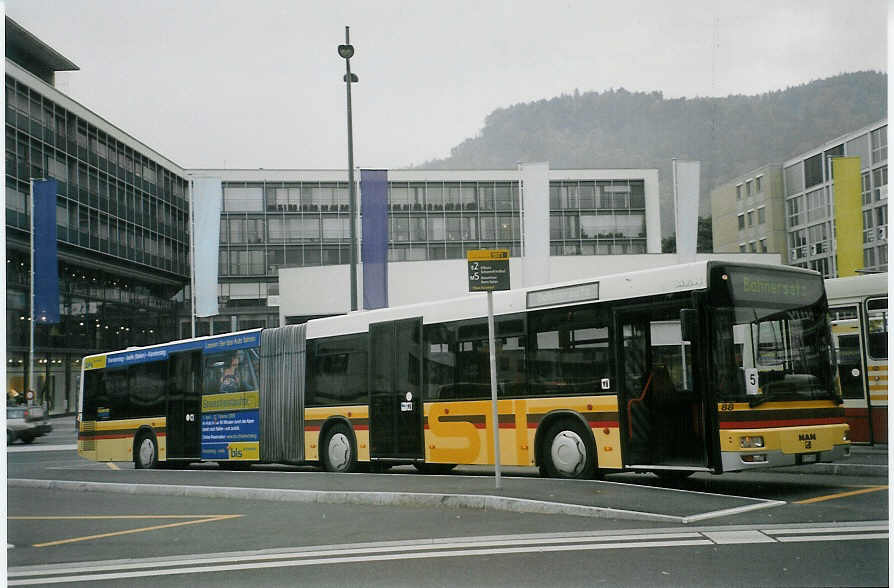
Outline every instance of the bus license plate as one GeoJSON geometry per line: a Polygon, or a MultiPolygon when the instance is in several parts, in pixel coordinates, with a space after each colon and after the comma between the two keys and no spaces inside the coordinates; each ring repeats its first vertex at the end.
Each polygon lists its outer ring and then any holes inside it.
{"type": "Polygon", "coordinates": [[[818,461],[818,454],[812,453],[807,454],[803,454],[801,457],[801,463],[804,464],[810,463],[814,463],[818,461]]]}

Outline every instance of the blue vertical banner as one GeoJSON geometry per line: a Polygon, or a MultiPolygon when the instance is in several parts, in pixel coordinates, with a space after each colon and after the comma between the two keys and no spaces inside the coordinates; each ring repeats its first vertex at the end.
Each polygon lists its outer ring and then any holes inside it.
{"type": "Polygon", "coordinates": [[[38,324],[58,323],[60,319],[59,306],[59,283],[56,229],[57,180],[32,180],[32,194],[33,198],[32,209],[33,221],[32,236],[34,285],[33,300],[33,316],[38,324]]]}
{"type": "Polygon", "coordinates": [[[361,169],[360,192],[361,197],[362,233],[361,259],[363,266],[363,309],[383,308],[388,306],[388,285],[387,266],[388,244],[387,177],[387,170],[373,170],[361,169]]]}

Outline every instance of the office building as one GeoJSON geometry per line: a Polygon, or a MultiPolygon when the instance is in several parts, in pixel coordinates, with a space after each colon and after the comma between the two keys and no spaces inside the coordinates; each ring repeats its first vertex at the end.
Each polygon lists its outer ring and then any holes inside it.
{"type": "Polygon", "coordinates": [[[77,66],[8,18],[6,22],[6,279],[7,400],[22,400],[28,388],[35,391],[36,400],[48,405],[51,413],[72,412],[75,408],[80,359],[88,353],[170,340],[177,336],[176,297],[188,281],[187,180],[182,168],[59,91],[54,85],[55,72],[78,70],[77,66]],[[54,178],[59,182],[56,207],[61,323],[35,326],[34,383],[29,380],[30,204],[30,178],[54,178]]]}
{"type": "MultiPolygon", "coordinates": [[[[224,185],[220,240],[220,316],[199,321],[199,334],[279,324],[279,290],[278,269],[326,266],[345,266],[350,260],[349,195],[346,171],[292,170],[191,170],[191,175],[220,177],[224,185]]],[[[430,170],[388,170],[389,262],[415,262],[464,259],[469,249],[506,248],[515,259],[522,251],[521,170],[509,170],[442,171],[430,170]]],[[[532,218],[527,222],[541,222],[549,235],[548,253],[552,256],[630,255],[660,252],[657,170],[547,170],[542,172],[543,197],[549,201],[541,210],[542,218],[532,218]]],[[[330,309],[309,307],[289,313],[304,319],[331,313],[330,309]]],[[[331,292],[331,298],[341,299],[341,292],[331,292]]],[[[332,283],[319,285],[325,291],[332,283]]]]}
{"type": "Polygon", "coordinates": [[[769,164],[732,180],[711,191],[714,252],[755,252],[767,251],[780,253],[785,264],[817,270],[827,277],[840,276],[836,257],[838,246],[844,240],[856,240],[861,244],[863,255],[862,272],[887,271],[887,123],[886,119],[828,141],[781,163],[769,164]],[[832,171],[832,160],[839,157],[860,157],[862,229],[835,226],[835,189],[832,171]]]}

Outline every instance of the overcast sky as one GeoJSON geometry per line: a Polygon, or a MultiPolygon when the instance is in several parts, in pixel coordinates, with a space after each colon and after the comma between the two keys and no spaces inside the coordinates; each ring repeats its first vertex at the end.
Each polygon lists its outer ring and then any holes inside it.
{"type": "Polygon", "coordinates": [[[664,0],[442,1],[152,0],[6,0],[6,14],[79,66],[79,72],[58,74],[57,86],[76,100],[184,167],[277,168],[345,168],[347,157],[344,61],[336,54],[348,24],[356,53],[350,64],[360,83],[352,86],[355,162],[358,167],[400,168],[449,155],[450,148],[481,131],[486,115],[497,108],[569,93],[619,88],[663,92],[666,98],[761,93],[841,73],[870,69],[887,71],[888,0],[707,0],[672,2],[664,0]]]}

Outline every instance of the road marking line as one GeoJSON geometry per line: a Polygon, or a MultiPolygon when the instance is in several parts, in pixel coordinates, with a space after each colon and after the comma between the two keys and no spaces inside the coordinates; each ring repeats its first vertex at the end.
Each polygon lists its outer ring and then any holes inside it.
{"type": "Polygon", "coordinates": [[[868,493],[888,489],[888,485],[884,485],[880,486],[875,486],[864,488],[857,490],[822,496],[794,502],[797,504],[808,504],[830,500],[868,493]]]}
{"type": "Polygon", "coordinates": [[[107,467],[114,470],[120,470],[120,468],[115,463],[111,462],[106,462],[107,467]]]}
{"type": "Polygon", "coordinates": [[[836,526],[804,528],[789,528],[767,529],[761,531],[769,535],[800,534],[807,534],[840,533],[845,531],[850,532],[879,531],[884,531],[888,529],[888,524],[884,523],[879,524],[846,526],[846,527],[840,525],[836,526]]]}
{"type": "Polygon", "coordinates": [[[801,542],[824,541],[862,540],[875,539],[887,539],[889,535],[886,531],[885,533],[869,533],[861,535],[817,535],[806,537],[790,536],[792,537],[778,537],[776,541],[783,542],[801,542]]]}
{"type": "Polygon", "coordinates": [[[27,446],[7,447],[7,453],[31,452],[52,451],[62,451],[77,450],[77,444],[71,444],[69,445],[35,445],[27,446]]]}
{"type": "Polygon", "coordinates": [[[744,530],[740,531],[723,531],[703,532],[702,534],[710,539],[717,544],[741,544],[764,543],[773,543],[775,540],[759,531],[753,530],[744,530]]]}
{"type": "MultiPolygon", "coordinates": [[[[141,570],[148,575],[165,568],[173,570],[195,567],[202,571],[216,571],[207,569],[214,564],[239,565],[244,569],[279,562],[283,565],[309,565],[300,563],[292,564],[285,560],[303,561],[314,560],[320,563],[338,562],[342,557],[361,556],[375,562],[375,555],[412,558],[419,552],[431,554],[443,551],[463,550],[469,554],[477,554],[487,548],[500,548],[500,554],[512,553],[512,549],[538,549],[551,551],[608,549],[710,544],[705,538],[723,539],[731,543],[734,538],[750,544],[755,534],[800,533],[809,534],[835,530],[839,534],[862,530],[884,531],[888,521],[863,521],[855,524],[843,524],[832,527],[813,524],[795,525],[745,525],[710,527],[681,532],[678,527],[658,529],[635,529],[620,531],[578,532],[431,538],[296,547],[263,550],[198,554],[185,554],[177,558],[147,558],[132,560],[106,560],[71,563],[12,567],[7,570],[9,578],[28,578],[73,575],[75,581],[88,580],[82,574],[141,570]]],[[[852,540],[882,538],[876,533],[860,535],[850,534],[842,535],[852,540]]],[[[448,557],[441,554],[430,557],[448,557]]],[[[821,535],[818,540],[827,540],[821,535]]]]}
{"type": "Polygon", "coordinates": [[[759,499],[764,501],[760,503],[707,512],[689,516],[681,517],[681,522],[685,524],[715,518],[748,512],[761,509],[782,506],[787,503],[782,501],[759,499]]]}
{"type": "Polygon", "coordinates": [[[244,515],[228,515],[211,514],[207,515],[62,515],[8,516],[7,518],[11,520],[93,520],[116,519],[204,519],[218,517],[235,517],[244,515]]]}
{"type": "Polygon", "coordinates": [[[80,537],[60,540],[36,544],[31,545],[34,547],[45,547],[103,538],[162,529],[201,523],[212,522],[245,516],[240,514],[235,515],[222,515],[214,517],[162,525],[158,525],[147,527],[80,537]]]}

